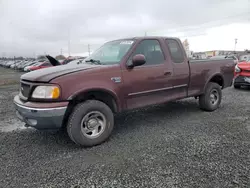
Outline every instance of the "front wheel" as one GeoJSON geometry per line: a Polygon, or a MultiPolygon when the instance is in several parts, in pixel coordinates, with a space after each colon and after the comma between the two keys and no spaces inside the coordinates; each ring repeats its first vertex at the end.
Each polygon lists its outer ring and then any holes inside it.
{"type": "Polygon", "coordinates": [[[106,140],[110,136],[114,126],[114,117],[112,112],[110,108],[104,103],[100,101],[94,100],[89,100],[78,104],[74,109],[69,118],[67,127],[67,131],[69,136],[75,143],[80,145],[89,147],[94,146],[100,144],[106,140]]]}
{"type": "Polygon", "coordinates": [[[219,106],[221,102],[222,96],[221,86],[216,83],[210,82],[207,86],[203,95],[199,96],[199,105],[202,110],[207,111],[212,111],[216,110],[219,106]]]}

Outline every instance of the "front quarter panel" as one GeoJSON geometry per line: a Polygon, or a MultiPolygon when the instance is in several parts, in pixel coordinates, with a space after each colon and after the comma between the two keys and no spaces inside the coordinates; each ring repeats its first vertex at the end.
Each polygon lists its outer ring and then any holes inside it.
{"type": "Polygon", "coordinates": [[[122,87],[123,81],[121,76],[121,72],[120,65],[116,65],[112,66],[104,67],[88,70],[85,70],[62,76],[55,79],[51,81],[51,83],[55,83],[60,85],[62,89],[62,99],[66,101],[66,100],[70,100],[75,96],[78,94],[89,91],[98,90],[106,91],[114,96],[116,101],[119,108],[123,108],[123,101],[119,101],[121,100],[123,95],[122,91],[122,87]]]}

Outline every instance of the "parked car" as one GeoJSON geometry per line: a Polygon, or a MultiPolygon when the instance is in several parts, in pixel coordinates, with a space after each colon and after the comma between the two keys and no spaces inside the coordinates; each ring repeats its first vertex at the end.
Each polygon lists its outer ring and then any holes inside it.
{"type": "Polygon", "coordinates": [[[14,63],[9,67],[13,69],[18,65],[19,61],[15,61],[15,63],[14,63]]]}
{"type": "Polygon", "coordinates": [[[85,60],[84,56],[83,58],[81,58],[71,61],[67,64],[65,65],[76,65],[80,63],[84,62],[84,58],[85,60]]]}
{"type": "Polygon", "coordinates": [[[239,61],[237,57],[233,55],[221,55],[219,56],[214,56],[210,57],[211,61],[213,59],[233,59],[234,61],[235,66],[239,61]]]}
{"type": "Polygon", "coordinates": [[[6,68],[10,68],[11,65],[15,63],[15,61],[8,61],[5,65],[6,68]]]}
{"type": "Polygon", "coordinates": [[[235,66],[234,79],[234,88],[238,89],[242,87],[243,86],[250,86],[250,55],[247,55],[240,59],[240,62],[235,66]]]}
{"type": "Polygon", "coordinates": [[[30,66],[35,65],[33,64],[37,63],[37,61],[30,61],[26,63],[20,67],[23,72],[24,70],[24,68],[30,66]]]}
{"type": "Polygon", "coordinates": [[[52,66],[52,64],[48,61],[46,61],[32,66],[30,68],[29,66],[29,71],[34,71],[35,70],[47,68],[52,66]]]}
{"type": "Polygon", "coordinates": [[[104,142],[111,134],[114,124],[114,114],[124,111],[156,104],[172,101],[189,97],[199,98],[199,105],[202,110],[207,111],[213,111],[220,107],[222,96],[222,89],[232,86],[234,71],[234,62],[232,59],[210,60],[189,60],[187,57],[181,42],[178,38],[154,37],[139,37],[137,38],[122,39],[108,42],[93,53],[80,64],[75,64],[71,66],[58,66],[25,74],[21,76],[21,92],[14,99],[17,116],[29,126],[40,130],[66,128],[69,136],[74,143],[84,146],[93,146],[104,142]]]}
{"type": "Polygon", "coordinates": [[[20,71],[21,71],[23,66],[29,62],[30,61],[24,60],[20,62],[19,62],[16,67],[15,69],[19,70],[20,71]]]}
{"type": "Polygon", "coordinates": [[[28,66],[24,67],[24,71],[26,72],[31,71],[30,68],[34,66],[40,65],[41,63],[42,62],[37,62],[33,64],[28,66]]]}
{"type": "Polygon", "coordinates": [[[250,60],[250,54],[246,55],[244,55],[240,56],[239,61],[240,62],[249,62],[250,60]]]}
{"type": "Polygon", "coordinates": [[[78,59],[78,57],[70,56],[63,61],[60,63],[64,65],[67,64],[72,61],[78,59]]]}

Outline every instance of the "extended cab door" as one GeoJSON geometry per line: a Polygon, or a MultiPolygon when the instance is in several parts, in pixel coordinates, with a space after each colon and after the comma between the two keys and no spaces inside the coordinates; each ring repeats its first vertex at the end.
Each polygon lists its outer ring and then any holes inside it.
{"type": "Polygon", "coordinates": [[[170,59],[173,68],[172,83],[172,88],[173,86],[172,92],[176,98],[176,99],[181,98],[179,99],[184,98],[188,96],[188,88],[190,76],[190,68],[187,56],[185,51],[180,40],[174,39],[175,38],[165,39],[165,41],[169,51],[170,59]]]}
{"type": "Polygon", "coordinates": [[[164,39],[163,41],[163,46],[158,39],[144,39],[139,42],[136,46],[128,61],[131,61],[133,56],[137,54],[143,54],[146,58],[146,64],[129,69],[126,66],[122,67],[122,71],[124,83],[123,87],[125,100],[126,100],[127,108],[130,109],[144,106],[163,102],[168,100],[172,97],[171,90],[171,81],[173,70],[169,65],[164,52],[164,39]]]}

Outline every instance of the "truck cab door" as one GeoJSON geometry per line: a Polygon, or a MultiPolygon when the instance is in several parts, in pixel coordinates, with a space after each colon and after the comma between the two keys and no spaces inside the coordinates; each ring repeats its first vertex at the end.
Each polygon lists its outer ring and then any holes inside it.
{"type": "Polygon", "coordinates": [[[132,57],[137,54],[143,54],[146,59],[146,63],[140,66],[134,67],[130,69],[125,66],[122,67],[122,72],[124,83],[123,87],[124,89],[124,97],[126,101],[127,108],[130,109],[144,106],[154,104],[161,103],[168,100],[172,97],[171,92],[171,80],[173,71],[172,67],[168,67],[167,61],[162,49],[160,41],[153,39],[144,39],[138,43],[132,55],[128,59],[127,63],[131,63],[128,61],[132,61],[132,57]]]}
{"type": "Polygon", "coordinates": [[[170,58],[171,64],[173,67],[173,74],[172,79],[173,92],[176,98],[184,98],[188,96],[188,88],[190,76],[190,68],[188,60],[188,58],[186,58],[185,51],[181,44],[178,40],[174,39],[166,39],[165,41],[169,51],[170,58]]]}

